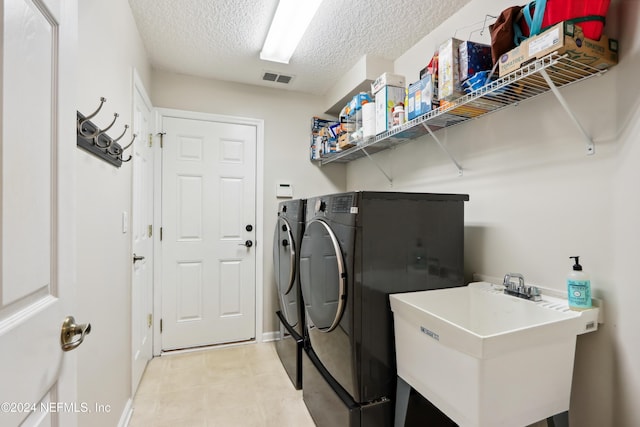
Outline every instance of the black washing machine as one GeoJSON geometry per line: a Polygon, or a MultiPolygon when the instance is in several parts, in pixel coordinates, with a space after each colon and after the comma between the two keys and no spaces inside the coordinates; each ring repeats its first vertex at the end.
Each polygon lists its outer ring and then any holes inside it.
{"type": "Polygon", "coordinates": [[[303,398],[317,426],[369,427],[393,425],[396,369],[392,316],[387,295],[393,293],[463,286],[464,204],[469,195],[378,192],[351,192],[308,199],[305,230],[300,252],[300,281],[305,308],[309,348],[303,362],[303,398]]]}
{"type": "Polygon", "coordinates": [[[276,313],[280,323],[280,338],[276,343],[276,350],[285,369],[296,389],[300,389],[302,385],[302,354],[306,335],[304,319],[304,310],[299,282],[299,250],[304,229],[305,213],[305,200],[290,200],[279,203],[278,218],[274,235],[273,255],[274,259],[274,268],[279,305],[279,309],[276,313]]]}

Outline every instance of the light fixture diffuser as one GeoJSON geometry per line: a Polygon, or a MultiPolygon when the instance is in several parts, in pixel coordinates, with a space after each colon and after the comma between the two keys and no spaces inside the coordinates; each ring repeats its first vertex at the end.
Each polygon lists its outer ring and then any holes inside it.
{"type": "Polygon", "coordinates": [[[280,0],[260,55],[260,59],[265,60],[288,64],[291,57],[319,7],[322,0],[280,0]]]}

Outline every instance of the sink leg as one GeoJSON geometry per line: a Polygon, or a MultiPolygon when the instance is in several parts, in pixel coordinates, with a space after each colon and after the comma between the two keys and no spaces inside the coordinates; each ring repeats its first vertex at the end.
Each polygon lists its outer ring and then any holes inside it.
{"type": "Polygon", "coordinates": [[[394,427],[404,427],[405,423],[411,386],[401,378],[398,375],[397,380],[397,384],[396,397],[395,410],[394,427]]]}
{"type": "Polygon", "coordinates": [[[547,426],[550,427],[569,427],[569,417],[568,410],[564,412],[560,413],[548,418],[547,419],[547,426]]]}

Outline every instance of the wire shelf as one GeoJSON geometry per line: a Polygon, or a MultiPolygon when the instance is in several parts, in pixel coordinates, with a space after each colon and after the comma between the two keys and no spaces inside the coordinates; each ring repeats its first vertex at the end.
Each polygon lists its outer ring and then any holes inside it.
{"type": "Polygon", "coordinates": [[[553,53],[529,64],[447,104],[446,106],[435,109],[402,125],[368,139],[356,146],[327,156],[321,159],[322,165],[334,162],[348,162],[385,150],[444,128],[454,126],[536,97],[548,92],[607,72],[570,59],[567,55],[553,53]],[[548,84],[547,75],[552,85],[548,84]]]}

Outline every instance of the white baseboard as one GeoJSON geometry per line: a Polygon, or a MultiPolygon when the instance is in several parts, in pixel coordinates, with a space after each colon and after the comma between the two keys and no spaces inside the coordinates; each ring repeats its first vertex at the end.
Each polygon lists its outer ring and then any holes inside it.
{"type": "Polygon", "coordinates": [[[266,342],[275,341],[280,339],[280,332],[278,331],[273,331],[271,332],[264,332],[262,335],[262,342],[266,342]]]}
{"type": "Polygon", "coordinates": [[[118,427],[127,427],[130,421],[133,414],[132,398],[129,398],[125,405],[123,412],[118,423],[118,427]]]}

